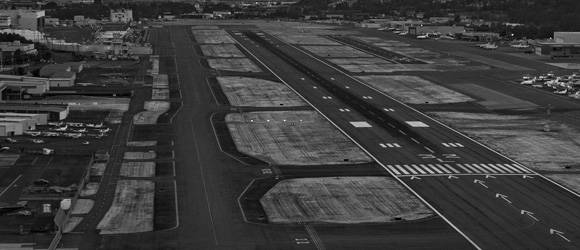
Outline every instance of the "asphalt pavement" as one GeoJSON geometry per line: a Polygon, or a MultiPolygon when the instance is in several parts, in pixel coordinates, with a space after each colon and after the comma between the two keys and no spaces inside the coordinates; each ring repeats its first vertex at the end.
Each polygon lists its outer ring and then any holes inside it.
{"type": "Polygon", "coordinates": [[[266,33],[257,37],[237,30],[231,33],[249,53],[254,56],[305,98],[323,115],[366,151],[390,174],[396,177],[426,202],[475,249],[574,249],[580,247],[580,236],[577,231],[580,226],[579,214],[574,214],[580,207],[577,195],[549,181],[542,176],[520,164],[472,140],[458,132],[428,117],[417,110],[390,97],[357,80],[338,68],[266,33]],[[369,119],[378,108],[394,122],[376,122],[369,119]],[[351,95],[345,95],[321,83],[320,77],[327,82],[331,82],[351,95]],[[349,99],[344,97],[357,96],[360,100],[349,99]],[[300,70],[302,65],[311,70],[300,70]],[[362,99],[366,104],[360,105],[362,99]]]}

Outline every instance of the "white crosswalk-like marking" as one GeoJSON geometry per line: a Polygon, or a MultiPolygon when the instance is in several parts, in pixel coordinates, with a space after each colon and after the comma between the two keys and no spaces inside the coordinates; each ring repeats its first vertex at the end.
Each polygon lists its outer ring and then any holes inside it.
{"type": "Polygon", "coordinates": [[[387,112],[393,112],[396,110],[392,108],[384,108],[383,110],[387,112]]]}
{"type": "Polygon", "coordinates": [[[326,99],[332,99],[332,97],[330,96],[324,96],[321,98],[326,99]]]}
{"type": "Polygon", "coordinates": [[[381,146],[383,148],[401,148],[402,146],[400,144],[396,143],[380,143],[379,146],[381,146]]]}
{"type": "Polygon", "coordinates": [[[373,97],[371,96],[364,96],[361,98],[366,99],[373,99],[373,97]]]}
{"type": "Polygon", "coordinates": [[[443,146],[446,147],[460,148],[461,146],[461,148],[465,146],[464,145],[460,143],[442,143],[443,146]]]}
{"type": "MultiPolygon", "coordinates": [[[[406,164],[386,165],[388,169],[398,176],[423,175],[442,175],[465,174],[498,175],[525,174],[532,174],[533,172],[518,164],[501,164],[463,163],[459,164],[406,164]]],[[[389,148],[394,147],[393,143],[381,143],[380,146],[384,148],[389,148]]]]}

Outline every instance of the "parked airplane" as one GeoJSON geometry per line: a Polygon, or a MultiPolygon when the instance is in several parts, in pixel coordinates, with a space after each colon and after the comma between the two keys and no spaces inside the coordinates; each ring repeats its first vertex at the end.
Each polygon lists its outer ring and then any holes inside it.
{"type": "Polygon", "coordinates": [[[486,49],[493,50],[498,48],[498,46],[492,43],[488,43],[484,44],[480,44],[476,45],[479,46],[481,48],[486,49]]]}
{"type": "Polygon", "coordinates": [[[519,43],[517,44],[511,44],[510,47],[515,48],[528,48],[531,46],[527,44],[523,44],[519,43]]]}

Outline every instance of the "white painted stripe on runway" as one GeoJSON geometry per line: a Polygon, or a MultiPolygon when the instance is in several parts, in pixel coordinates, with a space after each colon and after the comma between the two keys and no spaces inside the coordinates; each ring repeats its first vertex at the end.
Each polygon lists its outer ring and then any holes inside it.
{"type": "Polygon", "coordinates": [[[423,164],[419,164],[419,166],[422,166],[420,167],[424,169],[431,174],[435,174],[434,173],[430,168],[423,164]]]}
{"type": "Polygon", "coordinates": [[[498,168],[492,164],[478,164],[484,166],[490,169],[493,169],[493,171],[501,173],[510,173],[508,172],[503,169],[498,168]]]}
{"type": "Polygon", "coordinates": [[[409,165],[404,165],[405,169],[409,170],[409,172],[411,172],[413,174],[418,174],[417,170],[416,172],[412,167],[409,167],[409,165]]]}
{"type": "Polygon", "coordinates": [[[443,146],[448,147],[449,147],[449,144],[446,143],[442,143],[443,146]]]}
{"type": "MultiPolygon", "coordinates": [[[[518,164],[510,164],[514,167],[519,169],[523,172],[526,173],[530,173],[530,171],[522,166],[518,164]]],[[[503,165],[507,165],[509,164],[505,164],[503,165]]]]}
{"type": "Polygon", "coordinates": [[[406,175],[410,174],[409,173],[405,168],[400,166],[401,165],[395,165],[397,169],[398,169],[403,173],[406,175]]]}
{"type": "Polygon", "coordinates": [[[402,148],[400,147],[402,146],[397,143],[393,143],[394,146],[398,148],[402,148]]]}
{"type": "Polygon", "coordinates": [[[391,165],[387,165],[387,167],[389,167],[396,175],[400,175],[401,174],[396,168],[391,165]]]}
{"type": "Polygon", "coordinates": [[[388,147],[383,143],[378,144],[383,148],[384,148],[388,147]]]}
{"type": "Polygon", "coordinates": [[[468,168],[468,167],[461,164],[456,164],[456,165],[466,172],[469,173],[473,173],[474,171],[470,168],[468,168]]]}
{"type": "Polygon", "coordinates": [[[475,164],[464,164],[464,165],[473,169],[476,169],[475,173],[484,173],[489,172],[485,169],[480,167],[475,164]]]}
{"type": "Polygon", "coordinates": [[[412,141],[418,144],[419,144],[421,143],[414,138],[411,138],[412,141]]]}
{"type": "Polygon", "coordinates": [[[427,172],[426,172],[418,166],[414,164],[412,164],[409,168],[410,170],[413,169],[412,171],[416,173],[417,172],[423,174],[427,174],[427,172]]]}
{"type": "Polygon", "coordinates": [[[489,164],[487,165],[492,165],[496,167],[497,168],[502,169],[510,173],[516,173],[520,172],[519,169],[516,169],[509,167],[502,166],[501,164],[489,164]]]}
{"type": "Polygon", "coordinates": [[[486,166],[483,164],[471,164],[471,166],[478,168],[482,170],[482,173],[493,173],[496,171],[493,169],[491,169],[486,166]]]}
{"type": "Polygon", "coordinates": [[[435,164],[437,167],[445,173],[453,173],[449,170],[444,166],[440,164],[435,164]]]}
{"type": "Polygon", "coordinates": [[[465,146],[460,143],[456,143],[457,146],[459,147],[463,147],[465,146]]]}
{"type": "Polygon", "coordinates": [[[432,164],[427,164],[431,169],[440,174],[444,173],[438,168],[434,165],[432,164]]]}
{"type": "Polygon", "coordinates": [[[453,172],[456,173],[460,173],[460,171],[459,171],[450,165],[448,164],[442,164],[445,166],[453,172]]]}

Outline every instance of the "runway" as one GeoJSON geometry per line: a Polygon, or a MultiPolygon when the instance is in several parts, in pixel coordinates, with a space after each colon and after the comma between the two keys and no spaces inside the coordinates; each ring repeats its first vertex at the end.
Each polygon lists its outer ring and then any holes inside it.
{"type": "Polygon", "coordinates": [[[428,117],[419,111],[384,94],[347,74],[338,68],[296,47],[264,33],[251,31],[234,31],[230,33],[247,51],[301,95],[332,123],[360,146],[380,164],[386,172],[396,177],[426,202],[472,247],[478,249],[577,249],[580,245],[580,236],[577,231],[580,226],[580,203],[576,194],[554,184],[535,172],[468,138],[455,130],[428,117]]]}

